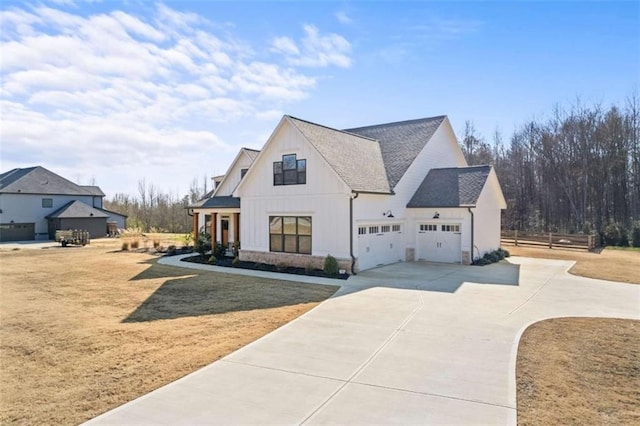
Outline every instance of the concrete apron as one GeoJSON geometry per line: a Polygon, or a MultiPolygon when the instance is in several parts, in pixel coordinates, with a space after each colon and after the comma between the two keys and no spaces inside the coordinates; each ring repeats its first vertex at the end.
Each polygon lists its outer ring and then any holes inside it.
{"type": "Polygon", "coordinates": [[[215,363],[92,420],[88,424],[192,424],[213,423],[236,424],[516,424],[515,362],[519,337],[528,325],[542,319],[561,316],[594,316],[639,318],[640,286],[586,279],[565,273],[573,262],[519,258],[513,258],[508,262],[482,267],[418,263],[403,263],[367,271],[348,280],[334,296],[303,316],[215,363]]]}

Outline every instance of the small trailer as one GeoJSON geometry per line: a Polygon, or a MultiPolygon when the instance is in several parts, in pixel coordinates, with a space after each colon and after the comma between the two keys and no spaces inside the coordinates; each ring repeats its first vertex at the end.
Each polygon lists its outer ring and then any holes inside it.
{"type": "Polygon", "coordinates": [[[90,243],[89,232],[85,230],[57,230],[55,233],[55,241],[60,243],[63,248],[70,244],[76,245],[80,245],[84,246],[90,243]]]}

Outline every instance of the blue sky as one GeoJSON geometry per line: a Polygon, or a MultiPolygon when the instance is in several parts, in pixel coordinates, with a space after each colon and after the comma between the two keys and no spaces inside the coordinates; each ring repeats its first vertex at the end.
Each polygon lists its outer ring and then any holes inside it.
{"type": "Polygon", "coordinates": [[[95,181],[110,197],[116,192],[136,193],[139,179],[144,178],[166,192],[185,194],[193,178],[223,174],[241,146],[261,148],[284,113],[333,127],[345,128],[447,114],[460,138],[466,120],[472,120],[477,131],[489,141],[498,127],[507,141],[514,128],[533,118],[545,118],[556,103],[569,106],[579,98],[586,104],[623,105],[626,97],[640,89],[640,2],[309,2],[103,1],[58,0],[21,2],[3,1],[0,6],[1,124],[1,170],[40,165],[84,185],[95,181]]]}

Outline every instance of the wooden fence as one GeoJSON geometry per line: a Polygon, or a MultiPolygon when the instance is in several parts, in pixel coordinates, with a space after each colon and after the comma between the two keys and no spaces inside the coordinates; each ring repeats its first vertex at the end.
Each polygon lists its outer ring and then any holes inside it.
{"type": "Polygon", "coordinates": [[[517,231],[503,231],[501,234],[501,243],[504,244],[519,246],[528,246],[550,248],[556,248],[575,249],[593,251],[597,245],[598,241],[598,236],[594,234],[571,234],[549,233],[540,233],[517,231]]]}

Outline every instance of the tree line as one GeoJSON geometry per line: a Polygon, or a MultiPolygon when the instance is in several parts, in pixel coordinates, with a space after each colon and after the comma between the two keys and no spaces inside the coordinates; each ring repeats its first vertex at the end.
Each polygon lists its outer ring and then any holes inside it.
{"type": "Polygon", "coordinates": [[[503,229],[568,233],[598,233],[606,239],[617,233],[617,239],[628,241],[634,231],[640,232],[640,109],[638,97],[634,95],[628,98],[624,105],[613,105],[607,108],[597,105],[585,105],[579,102],[565,109],[556,105],[549,118],[529,121],[517,129],[505,143],[500,132],[496,130],[491,145],[476,133],[471,122],[466,123],[463,137],[460,144],[470,165],[492,163],[499,178],[508,207],[503,216],[503,229]]]}
{"type": "Polygon", "coordinates": [[[209,177],[204,176],[200,185],[198,179],[194,178],[186,195],[180,195],[176,193],[166,192],[142,178],[138,183],[138,192],[136,196],[124,193],[116,193],[112,198],[105,200],[104,205],[106,209],[127,215],[127,227],[138,229],[142,232],[158,232],[187,233],[192,231],[192,219],[187,213],[187,206],[201,199],[210,189],[209,177]]]}

